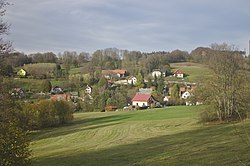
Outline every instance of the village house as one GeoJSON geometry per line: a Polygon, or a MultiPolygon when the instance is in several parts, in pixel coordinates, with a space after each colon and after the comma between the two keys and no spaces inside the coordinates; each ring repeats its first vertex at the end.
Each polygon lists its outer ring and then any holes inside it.
{"type": "Polygon", "coordinates": [[[127,76],[127,71],[125,70],[121,70],[118,69],[114,70],[102,70],[102,75],[107,79],[111,79],[116,77],[121,78],[123,78],[127,76]]]}
{"type": "Polygon", "coordinates": [[[131,85],[131,84],[135,85],[137,82],[137,78],[133,76],[132,76],[128,78],[127,83],[131,85]]]}
{"type": "Polygon", "coordinates": [[[173,73],[174,77],[180,78],[184,78],[184,72],[180,70],[177,70],[173,73]]]}
{"type": "Polygon", "coordinates": [[[149,107],[151,104],[156,103],[158,102],[153,98],[154,97],[150,94],[143,94],[137,93],[132,100],[132,106],[141,107],[146,108],[144,107],[149,107]]]}
{"type": "Polygon", "coordinates": [[[153,69],[152,76],[153,77],[160,77],[161,76],[166,77],[166,70],[162,69],[155,69],[154,71],[153,69]]]}
{"type": "Polygon", "coordinates": [[[23,89],[21,88],[14,88],[13,90],[12,88],[11,95],[16,97],[21,98],[25,97],[25,93],[23,89]]]}
{"type": "Polygon", "coordinates": [[[181,97],[181,98],[185,100],[189,98],[191,95],[189,91],[187,91],[183,93],[181,97]]]}
{"type": "Polygon", "coordinates": [[[84,94],[91,94],[92,90],[92,86],[91,88],[89,85],[87,85],[84,92],[86,93],[84,94]]]}
{"type": "Polygon", "coordinates": [[[52,94],[63,94],[64,92],[64,91],[61,87],[57,86],[55,86],[51,91],[52,94]]]}
{"type": "Polygon", "coordinates": [[[171,98],[171,96],[165,96],[163,99],[164,102],[169,102],[171,98]]]}
{"type": "Polygon", "coordinates": [[[180,97],[185,93],[187,89],[185,88],[187,87],[180,87],[179,92],[180,97]]]}
{"type": "Polygon", "coordinates": [[[27,74],[27,73],[24,69],[20,69],[17,73],[17,75],[21,77],[25,77],[27,74]]]}

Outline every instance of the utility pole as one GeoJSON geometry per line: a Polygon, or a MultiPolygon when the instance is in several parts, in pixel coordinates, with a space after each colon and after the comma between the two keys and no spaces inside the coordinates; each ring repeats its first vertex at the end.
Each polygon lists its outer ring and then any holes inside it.
{"type": "Polygon", "coordinates": [[[250,55],[250,39],[249,41],[249,47],[248,52],[249,50],[248,55],[249,57],[250,55]]]}

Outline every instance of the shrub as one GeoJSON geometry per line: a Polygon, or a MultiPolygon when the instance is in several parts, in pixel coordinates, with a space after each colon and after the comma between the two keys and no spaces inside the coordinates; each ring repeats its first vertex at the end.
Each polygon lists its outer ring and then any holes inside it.
{"type": "Polygon", "coordinates": [[[56,117],[57,112],[56,111],[54,107],[52,102],[48,100],[41,100],[40,102],[36,104],[35,109],[39,112],[38,115],[38,119],[40,127],[43,128],[57,126],[59,123],[57,118],[56,117]]]}
{"type": "Polygon", "coordinates": [[[57,126],[70,122],[73,118],[73,110],[69,102],[63,101],[58,101],[42,100],[37,103],[24,103],[22,107],[22,109],[25,115],[24,122],[28,125],[29,129],[42,129],[44,128],[57,126]]]}
{"type": "Polygon", "coordinates": [[[24,115],[23,118],[23,123],[25,123],[29,129],[38,129],[40,128],[39,119],[39,113],[35,108],[35,104],[27,103],[22,103],[22,111],[24,115]]]}
{"type": "Polygon", "coordinates": [[[57,101],[53,102],[54,107],[57,113],[58,119],[59,124],[64,124],[72,120],[73,118],[73,110],[69,103],[64,101],[57,101]]]}
{"type": "Polygon", "coordinates": [[[217,121],[218,119],[215,111],[212,111],[214,110],[210,107],[212,106],[206,106],[202,111],[201,109],[200,118],[200,122],[204,123],[209,122],[217,121]]]}
{"type": "MultiPolygon", "coordinates": [[[[219,119],[216,112],[212,106],[206,106],[204,110],[203,109],[201,113],[200,114],[200,121],[204,123],[208,122],[212,122],[219,121],[219,119]]],[[[227,118],[223,118],[222,120],[227,122],[234,121],[240,121],[246,118],[247,118],[247,113],[249,112],[245,111],[241,111],[239,112],[234,112],[231,117],[226,119],[227,118]]],[[[226,117],[225,115],[224,117],[226,117]]]]}
{"type": "Polygon", "coordinates": [[[52,85],[50,81],[48,80],[44,80],[41,84],[41,91],[45,93],[49,93],[51,90],[52,89],[52,85]]]}

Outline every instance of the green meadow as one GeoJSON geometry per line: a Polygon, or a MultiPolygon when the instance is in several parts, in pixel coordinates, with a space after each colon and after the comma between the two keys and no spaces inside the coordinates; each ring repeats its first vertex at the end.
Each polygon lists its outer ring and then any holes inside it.
{"type": "MultiPolygon", "coordinates": [[[[176,80],[180,80],[190,82],[197,82],[203,79],[205,78],[203,77],[211,76],[212,74],[212,70],[208,68],[208,66],[201,64],[189,62],[184,62],[180,63],[172,63],[170,64],[172,69],[172,71],[174,71],[178,69],[184,72],[187,76],[182,80],[183,79],[178,79],[176,80]]],[[[169,78],[171,79],[175,79],[177,78],[169,78]]]]}
{"type": "Polygon", "coordinates": [[[250,135],[250,120],[239,123],[231,124],[203,124],[199,123],[199,113],[205,106],[195,106],[193,107],[180,106],[136,111],[101,112],[83,113],[75,113],[73,122],[65,126],[57,128],[52,128],[31,133],[32,139],[31,147],[34,165],[58,166],[69,165],[79,165],[108,166],[112,165],[117,166],[122,165],[219,165],[246,165],[250,163],[250,141],[248,137],[248,132],[250,135]]]}
{"type": "MultiPolygon", "coordinates": [[[[35,91],[39,92],[41,88],[41,83],[45,80],[41,79],[37,79],[25,78],[14,79],[14,84],[16,87],[20,87],[26,91],[35,91]]],[[[50,81],[52,85],[52,87],[57,86],[61,86],[63,83],[63,81],[52,79],[50,79],[50,81]]]]}

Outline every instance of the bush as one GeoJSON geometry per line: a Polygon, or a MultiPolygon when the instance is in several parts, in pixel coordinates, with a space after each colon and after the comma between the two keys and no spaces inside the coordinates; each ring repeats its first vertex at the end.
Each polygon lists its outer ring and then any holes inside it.
{"type": "Polygon", "coordinates": [[[58,119],[59,124],[64,124],[72,120],[73,118],[73,112],[72,108],[68,102],[62,101],[56,101],[54,102],[53,103],[54,107],[57,113],[58,119]]]}
{"type": "Polygon", "coordinates": [[[69,102],[63,101],[56,101],[42,100],[39,102],[34,104],[30,103],[27,103],[22,106],[26,118],[24,120],[30,129],[42,129],[44,128],[57,126],[70,122],[73,118],[73,110],[69,102]]]}
{"type": "Polygon", "coordinates": [[[204,107],[201,111],[200,116],[199,114],[200,118],[200,122],[204,123],[209,122],[213,122],[218,121],[218,118],[216,113],[213,108],[214,107],[208,106],[204,107]]]}
{"type": "Polygon", "coordinates": [[[43,128],[57,126],[59,123],[58,119],[56,117],[57,112],[56,111],[53,105],[53,102],[46,100],[41,100],[40,102],[36,104],[35,108],[38,112],[38,119],[40,127],[43,128]]]}
{"type": "Polygon", "coordinates": [[[40,128],[39,119],[39,113],[36,109],[35,106],[35,104],[27,103],[22,103],[22,111],[24,115],[22,121],[27,125],[28,129],[38,129],[40,128]]]}
{"type": "MultiPolygon", "coordinates": [[[[212,122],[219,121],[219,119],[216,112],[214,108],[210,106],[207,106],[200,114],[200,121],[204,123],[208,122],[212,122]]],[[[247,118],[247,113],[249,112],[245,111],[242,111],[238,113],[237,112],[233,112],[232,116],[230,118],[226,118],[226,116],[223,116],[222,122],[223,121],[229,122],[234,121],[240,121],[247,118]]]]}
{"type": "Polygon", "coordinates": [[[171,98],[169,102],[167,104],[168,106],[172,106],[185,105],[185,101],[184,101],[180,99],[173,99],[171,98]]]}
{"type": "Polygon", "coordinates": [[[51,90],[52,89],[52,85],[50,81],[48,80],[44,80],[41,84],[41,91],[45,93],[49,93],[51,90]]]}

